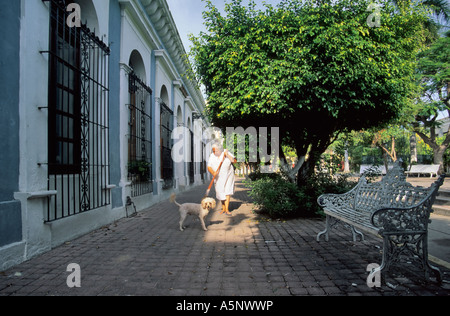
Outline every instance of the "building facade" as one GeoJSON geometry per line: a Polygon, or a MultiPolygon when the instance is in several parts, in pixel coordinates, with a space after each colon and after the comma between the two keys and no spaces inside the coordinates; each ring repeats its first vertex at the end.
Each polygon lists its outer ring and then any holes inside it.
{"type": "Polygon", "coordinates": [[[3,114],[0,118],[0,131],[2,143],[0,193],[0,272],[61,244],[128,215],[131,202],[139,212],[168,197],[171,193],[204,183],[207,177],[205,158],[210,149],[203,135],[209,124],[202,115],[206,104],[197,85],[185,75],[191,71],[177,28],[165,0],[34,0],[20,1],[0,0],[0,28],[5,31],[1,43],[0,103],[3,114]],[[182,142],[181,159],[173,159],[172,150],[176,142],[182,142]],[[177,128],[177,138],[172,137],[177,128]]]}

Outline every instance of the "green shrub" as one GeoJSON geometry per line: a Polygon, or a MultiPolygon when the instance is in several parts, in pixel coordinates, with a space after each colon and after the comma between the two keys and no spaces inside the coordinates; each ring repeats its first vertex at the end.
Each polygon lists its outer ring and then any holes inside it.
{"type": "Polygon", "coordinates": [[[245,183],[251,190],[249,194],[252,198],[255,205],[264,213],[273,218],[315,217],[323,215],[323,211],[317,203],[317,198],[324,193],[344,193],[348,191],[356,185],[356,183],[349,181],[347,177],[343,176],[338,176],[334,177],[329,174],[319,173],[308,179],[304,186],[299,187],[295,184],[290,182],[281,174],[272,174],[268,175],[260,174],[254,174],[249,177],[251,179],[245,183]]]}
{"type": "Polygon", "coordinates": [[[263,173],[259,171],[255,172],[253,172],[248,175],[248,179],[249,179],[252,181],[254,181],[262,179],[272,179],[277,180],[275,179],[283,178],[284,180],[284,176],[282,174],[276,173],[263,173]]]}
{"type": "Polygon", "coordinates": [[[342,194],[347,192],[351,190],[357,183],[349,180],[347,176],[343,175],[339,175],[333,176],[331,174],[323,173],[319,173],[314,175],[306,181],[306,184],[298,189],[302,192],[301,197],[301,204],[306,205],[309,209],[304,211],[308,216],[317,215],[325,216],[322,208],[318,205],[317,201],[318,197],[324,194],[331,193],[338,194],[342,194]]]}
{"type": "Polygon", "coordinates": [[[273,218],[286,217],[290,217],[298,211],[298,193],[299,195],[298,187],[294,184],[284,179],[281,175],[273,176],[261,177],[258,179],[248,182],[247,183],[251,190],[249,194],[252,198],[255,205],[262,211],[273,218]]]}

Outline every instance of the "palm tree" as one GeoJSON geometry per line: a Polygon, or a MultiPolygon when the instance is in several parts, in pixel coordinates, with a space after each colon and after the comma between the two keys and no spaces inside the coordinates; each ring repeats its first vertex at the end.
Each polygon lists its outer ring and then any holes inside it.
{"type": "Polygon", "coordinates": [[[444,22],[446,27],[448,27],[448,24],[450,16],[450,5],[448,1],[449,0],[426,0],[422,3],[427,6],[433,11],[433,15],[438,19],[443,19],[442,22],[444,22]]]}
{"type": "Polygon", "coordinates": [[[450,12],[450,3],[446,0],[426,0],[422,3],[425,5],[432,11],[430,18],[427,22],[425,26],[430,32],[432,42],[436,41],[438,38],[443,36],[445,32],[449,30],[450,12]]]}
{"type": "MultiPolygon", "coordinates": [[[[429,31],[427,45],[430,45],[434,42],[440,37],[449,29],[450,17],[450,4],[448,0],[423,0],[422,4],[431,10],[431,14],[428,20],[424,26],[429,31]]],[[[398,7],[405,3],[410,1],[404,0],[392,0],[393,3],[398,7]]]]}
{"type": "MultiPolygon", "coordinates": [[[[421,4],[428,8],[431,12],[430,16],[424,26],[429,31],[428,37],[427,46],[430,46],[441,37],[449,36],[445,34],[450,31],[450,0],[414,0],[421,2],[421,4]]],[[[410,2],[410,0],[392,0],[392,3],[399,8],[406,4],[410,2]]]]}

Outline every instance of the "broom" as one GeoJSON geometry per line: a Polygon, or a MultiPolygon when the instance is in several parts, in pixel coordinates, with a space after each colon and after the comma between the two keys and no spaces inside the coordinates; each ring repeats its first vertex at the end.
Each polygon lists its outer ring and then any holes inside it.
{"type": "MultiPolygon", "coordinates": [[[[210,191],[214,182],[216,175],[214,175],[212,180],[206,192],[205,197],[205,198],[209,196],[210,191]]],[[[219,166],[216,173],[219,171],[226,157],[225,153],[224,156],[220,164],[219,165],[219,166]]]]}

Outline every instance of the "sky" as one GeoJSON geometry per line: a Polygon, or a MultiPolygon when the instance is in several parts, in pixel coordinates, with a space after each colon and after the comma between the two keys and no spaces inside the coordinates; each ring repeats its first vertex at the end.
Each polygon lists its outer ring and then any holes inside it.
{"type": "MultiPolygon", "coordinates": [[[[189,39],[189,33],[198,36],[201,31],[205,31],[202,14],[205,9],[205,2],[201,0],[166,0],[178,29],[181,38],[185,47],[186,52],[190,51],[190,46],[192,45],[189,39]]],[[[226,1],[224,0],[212,0],[212,2],[223,14],[226,1]]],[[[254,1],[259,4],[261,9],[263,6],[263,2],[276,6],[282,0],[266,0],[262,1],[256,0],[254,1]]],[[[244,5],[249,2],[244,1],[244,5]]]]}
{"type": "MultiPolygon", "coordinates": [[[[202,12],[205,11],[205,2],[201,0],[166,0],[178,29],[178,31],[185,47],[186,52],[189,52],[192,45],[189,39],[189,33],[198,36],[201,31],[206,31],[203,22],[202,12]]],[[[228,1],[222,0],[212,0],[212,3],[222,12],[224,12],[225,4],[228,1]]],[[[265,0],[264,2],[275,6],[282,1],[278,0],[265,0]]],[[[262,6],[263,1],[256,1],[257,3],[261,3],[261,8],[262,6]]],[[[243,4],[248,4],[245,0],[243,4]]]]}

